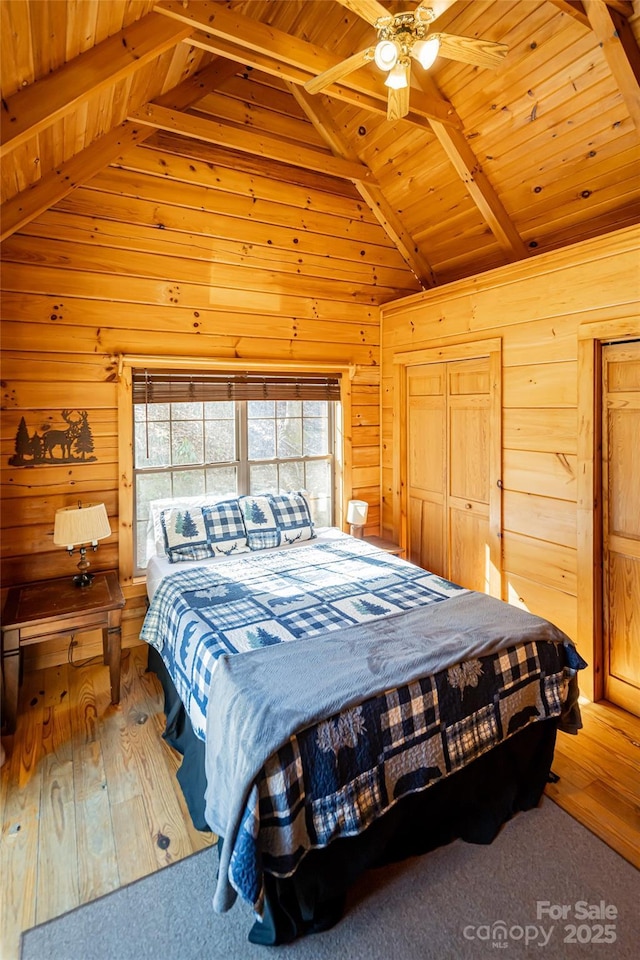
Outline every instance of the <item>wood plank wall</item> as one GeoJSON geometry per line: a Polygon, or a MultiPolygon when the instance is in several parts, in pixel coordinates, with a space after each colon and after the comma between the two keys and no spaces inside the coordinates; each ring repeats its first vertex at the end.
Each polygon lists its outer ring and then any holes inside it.
{"type": "Polygon", "coordinates": [[[502,337],[503,435],[502,463],[503,495],[503,598],[551,620],[579,642],[585,658],[592,658],[593,638],[577,636],[579,590],[577,545],[578,327],[629,317],[640,335],[640,229],[636,226],[499,269],[381,307],[382,373],[382,533],[397,538],[400,530],[393,527],[400,513],[400,490],[394,488],[392,432],[393,418],[401,416],[393,397],[394,356],[401,352],[495,337],[502,337]]]}
{"type": "MultiPolygon", "coordinates": [[[[1,472],[2,512],[2,587],[72,573],[76,562],[51,543],[55,510],[80,500],[104,500],[114,532],[91,559],[95,570],[118,567],[117,354],[134,354],[346,363],[357,366],[352,389],[352,486],[344,493],[370,502],[368,533],[379,533],[379,301],[390,296],[385,282],[408,292],[416,289],[415,279],[351,185],[269,164],[261,178],[251,158],[215,168],[194,157],[188,162],[218,177],[218,189],[186,183],[188,160],[154,146],[127,159],[127,170],[111,168],[3,243],[1,472]],[[30,433],[46,424],[63,428],[62,409],[88,410],[97,460],[93,463],[10,467],[20,417],[24,416],[30,433]],[[163,173],[156,177],[144,168],[151,165],[163,173]]],[[[135,642],[143,612],[144,587],[128,587],[123,631],[125,642],[135,642]]],[[[65,646],[49,644],[45,658],[37,645],[31,648],[41,666],[52,663],[65,646]]],[[[78,658],[100,649],[91,636],[78,658]]]]}

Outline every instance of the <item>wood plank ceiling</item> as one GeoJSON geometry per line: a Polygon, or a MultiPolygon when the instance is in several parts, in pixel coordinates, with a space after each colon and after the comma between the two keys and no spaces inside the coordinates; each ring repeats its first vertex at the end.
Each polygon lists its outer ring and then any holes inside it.
{"type": "MultiPolygon", "coordinates": [[[[20,262],[33,257],[47,266],[63,258],[50,236],[71,240],[90,262],[96,215],[103,238],[111,231],[127,271],[122,227],[148,251],[150,272],[161,241],[179,257],[181,246],[202,247],[202,258],[226,265],[227,278],[248,265],[268,276],[294,275],[317,292],[331,283],[339,299],[376,304],[640,221],[639,143],[640,139],[640,5],[638,0],[436,0],[437,30],[507,43],[509,52],[501,67],[486,69],[439,57],[429,72],[413,67],[410,114],[400,121],[387,121],[384,77],[371,63],[314,97],[304,92],[303,82],[373,42],[374,29],[350,9],[354,0],[159,0],[58,0],[1,0],[2,171],[0,175],[3,257],[20,262]],[[149,227],[163,229],[162,240],[150,237],[149,227]]],[[[414,6],[384,0],[392,13],[414,6]]]]}

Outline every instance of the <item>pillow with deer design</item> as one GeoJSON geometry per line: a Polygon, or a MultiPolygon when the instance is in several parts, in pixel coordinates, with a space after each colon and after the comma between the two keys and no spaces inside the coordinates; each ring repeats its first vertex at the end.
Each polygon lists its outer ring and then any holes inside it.
{"type": "Polygon", "coordinates": [[[207,535],[207,542],[211,550],[211,556],[229,556],[250,551],[242,512],[237,497],[203,507],[202,511],[207,535]]]}
{"type": "Polygon", "coordinates": [[[202,560],[217,556],[229,556],[249,551],[242,514],[236,498],[200,507],[189,506],[164,510],[161,514],[161,521],[164,533],[166,553],[171,563],[189,560],[202,560]]]}
{"type": "Polygon", "coordinates": [[[284,545],[315,538],[314,526],[307,500],[303,493],[290,491],[286,493],[270,495],[271,505],[276,524],[280,532],[280,543],[284,545]]]}

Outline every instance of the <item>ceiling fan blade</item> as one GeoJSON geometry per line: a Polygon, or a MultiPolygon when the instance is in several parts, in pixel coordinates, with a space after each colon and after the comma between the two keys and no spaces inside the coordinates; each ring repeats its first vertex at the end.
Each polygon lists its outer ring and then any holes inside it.
{"type": "Polygon", "coordinates": [[[390,88],[388,97],[387,116],[387,120],[396,120],[400,119],[408,114],[410,107],[410,86],[398,88],[390,88]]]}
{"type": "Polygon", "coordinates": [[[438,34],[430,33],[428,37],[432,38],[437,36],[440,42],[439,54],[449,59],[463,62],[484,67],[495,67],[501,64],[509,49],[506,44],[480,39],[452,35],[444,33],[438,34]]]}
{"type": "Polygon", "coordinates": [[[311,94],[315,94],[319,92],[374,59],[375,47],[369,47],[364,50],[359,52],[328,69],[317,76],[307,81],[304,85],[304,89],[311,94]]]}
{"type": "Polygon", "coordinates": [[[339,3],[374,26],[376,21],[382,17],[387,17],[390,15],[388,10],[377,0],[338,0],[339,3]]]}

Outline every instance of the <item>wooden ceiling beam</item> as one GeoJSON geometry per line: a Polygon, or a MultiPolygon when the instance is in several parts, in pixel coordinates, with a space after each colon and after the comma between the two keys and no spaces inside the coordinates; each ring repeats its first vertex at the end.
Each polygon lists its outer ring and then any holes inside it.
{"type": "MultiPolygon", "coordinates": [[[[2,205],[0,241],[10,236],[41,213],[61,200],[79,186],[85,183],[132,145],[142,142],[153,134],[154,130],[147,125],[133,124],[126,122],[96,140],[89,146],[48,173],[38,181],[2,205]]],[[[158,99],[160,105],[184,109],[201,99],[207,93],[236,72],[236,65],[220,59],[194,75],[158,99]]]]}
{"type": "Polygon", "coordinates": [[[627,19],[634,15],[634,9],[633,0],[606,0],[607,5],[613,10],[615,10],[627,19]]]}
{"type": "MultiPolygon", "coordinates": [[[[530,251],[518,233],[512,221],[482,168],[481,164],[463,133],[435,121],[431,121],[432,130],[453,166],[464,183],[469,194],[488,225],[500,246],[511,260],[518,260],[529,256],[530,251]]],[[[428,89],[435,86],[433,79],[426,73],[420,78],[414,78],[413,82],[428,89]]]]}
{"type": "Polygon", "coordinates": [[[350,181],[342,180],[312,171],[279,163],[273,160],[229,150],[216,145],[182,137],[165,131],[157,131],[143,145],[177,156],[202,161],[213,167],[220,166],[251,175],[277,181],[283,184],[292,184],[342,197],[353,198],[355,189],[350,181]]]}
{"type": "Polygon", "coordinates": [[[523,259],[529,255],[529,251],[516,229],[498,196],[483,171],[481,164],[463,134],[432,120],[432,128],[439,142],[464,183],[469,194],[491,230],[500,246],[511,260],[523,259]]]}
{"type": "Polygon", "coordinates": [[[591,27],[602,48],[606,59],[618,86],[626,107],[638,132],[640,132],[640,52],[631,27],[627,19],[602,0],[584,0],[584,6],[591,27]]]}
{"type": "MultiPolygon", "coordinates": [[[[301,86],[315,75],[310,71],[282,63],[274,57],[248,50],[223,38],[214,37],[198,31],[189,38],[189,44],[214,54],[231,59],[241,66],[244,70],[254,70],[279,79],[286,83],[291,82],[301,86]]],[[[380,93],[375,95],[362,93],[341,84],[333,84],[329,93],[332,99],[337,99],[360,109],[387,116],[386,94],[380,93]]],[[[430,128],[427,113],[434,114],[435,110],[413,110],[407,115],[406,120],[424,128],[430,128]]],[[[452,123],[452,118],[448,115],[446,123],[452,123]]],[[[455,125],[461,125],[459,119],[455,125]]]]}
{"type": "MultiPolygon", "coordinates": [[[[362,182],[355,184],[360,194],[424,289],[435,286],[437,282],[433,269],[421,252],[395,212],[386,200],[379,186],[362,182]]],[[[289,84],[289,89],[308,117],[336,155],[347,160],[361,162],[357,153],[350,145],[318,98],[311,96],[295,84],[289,84]]]]}
{"type": "MultiPolygon", "coordinates": [[[[300,85],[340,62],[341,58],[320,47],[262,23],[228,10],[221,4],[204,0],[163,0],[154,7],[156,11],[190,26],[194,32],[189,41],[200,48],[233,59],[240,63],[300,85]]],[[[372,70],[358,70],[340,83],[328,88],[327,95],[338,98],[364,109],[374,109],[385,114],[387,107],[387,90],[372,70]]],[[[405,119],[423,124],[432,118],[461,129],[462,124],[450,103],[435,92],[428,95],[423,94],[412,97],[411,114],[405,119]]]]}
{"type": "MultiPolygon", "coordinates": [[[[378,17],[388,15],[392,12],[385,8],[376,0],[337,0],[340,4],[373,25],[378,17]]],[[[430,0],[428,6],[433,10],[434,16],[431,22],[435,22],[440,17],[452,6],[458,1],[456,0],[430,0]]]]}
{"type": "Polygon", "coordinates": [[[145,127],[125,123],[94,141],[91,145],[48,173],[34,184],[4,203],[1,209],[1,224],[0,241],[8,237],[91,178],[113,160],[119,153],[148,136],[150,132],[145,127]]]}
{"type": "MultiPolygon", "coordinates": [[[[227,40],[209,35],[199,31],[188,37],[188,43],[213,54],[231,59],[246,69],[254,69],[263,73],[300,86],[316,75],[310,71],[283,63],[272,56],[251,51],[227,40]]],[[[439,121],[462,130],[462,122],[448,102],[429,98],[414,90],[411,96],[411,110],[403,119],[418,126],[429,128],[431,118],[438,116],[439,121]]],[[[378,89],[371,93],[365,93],[347,85],[347,81],[334,84],[322,94],[341,101],[360,109],[387,116],[387,91],[378,89]]],[[[365,77],[366,82],[371,83],[371,78],[365,77]]],[[[358,76],[362,75],[365,71],[359,71],[358,76]]]]}
{"type": "Polygon", "coordinates": [[[76,57],[54,72],[22,89],[2,103],[0,118],[0,157],[24,143],[106,87],[134,73],[189,35],[189,27],[153,13],[148,15],[76,57]]]}
{"type": "Polygon", "coordinates": [[[128,117],[131,122],[145,124],[155,129],[161,129],[199,140],[312,170],[355,182],[373,180],[370,170],[362,164],[344,160],[326,153],[259,132],[165,108],[151,102],[128,117]]]}
{"type": "MultiPolygon", "coordinates": [[[[585,4],[580,0],[551,0],[552,3],[560,10],[575,19],[588,29],[593,28],[585,9],[585,4]]],[[[606,0],[606,5],[626,19],[632,16],[634,12],[632,0],[606,0]]]]}
{"type": "Polygon", "coordinates": [[[590,24],[581,0],[551,0],[552,3],[561,11],[574,19],[588,29],[590,28],[590,24]]]}

